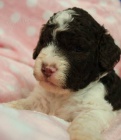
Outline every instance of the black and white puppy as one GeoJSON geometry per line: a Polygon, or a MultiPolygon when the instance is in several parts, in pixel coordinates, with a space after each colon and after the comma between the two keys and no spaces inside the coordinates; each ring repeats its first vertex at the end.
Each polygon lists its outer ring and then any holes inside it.
{"type": "Polygon", "coordinates": [[[117,110],[121,109],[121,81],[113,69],[116,64],[120,58],[120,50],[116,44],[111,36],[104,27],[100,25],[85,11],[81,9],[77,8],[70,8],[63,11],[54,14],[49,20],[43,27],[41,33],[37,46],[34,51],[33,56],[35,60],[34,75],[38,82],[38,84],[30,95],[30,96],[25,99],[18,100],[10,103],[9,106],[19,109],[24,109],[40,111],[49,115],[54,115],[67,121],[72,122],[68,130],[71,140],[101,140],[103,139],[101,135],[102,131],[109,126],[110,122],[117,114],[117,110]]]}

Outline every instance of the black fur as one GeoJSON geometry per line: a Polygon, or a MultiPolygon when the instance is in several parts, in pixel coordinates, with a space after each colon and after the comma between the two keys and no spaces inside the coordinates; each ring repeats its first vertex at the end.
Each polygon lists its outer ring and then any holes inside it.
{"type": "Polygon", "coordinates": [[[62,32],[58,32],[57,37],[58,47],[64,51],[65,51],[65,55],[68,59],[69,63],[71,66],[69,72],[67,76],[67,80],[66,85],[67,87],[76,91],[87,86],[90,82],[94,81],[100,77],[100,75],[113,69],[113,68],[120,58],[120,50],[115,44],[113,39],[107,32],[104,28],[104,27],[99,25],[89,14],[81,9],[73,8],[73,10],[80,16],[76,15],[75,14],[74,19],[69,25],[69,30],[67,31],[62,32]]]}
{"type": "MultiPolygon", "coordinates": [[[[116,44],[115,44],[113,39],[106,29],[95,21],[91,15],[90,15],[85,11],[81,9],[75,7],[70,9],[74,10],[76,14],[73,17],[73,21],[69,23],[69,29],[64,31],[58,31],[56,35],[56,39],[53,38],[52,34],[53,30],[59,25],[54,24],[50,24],[49,25],[49,20],[44,26],[41,33],[40,38],[34,52],[33,57],[35,59],[36,59],[42,48],[47,46],[48,43],[52,42],[57,46],[58,50],[58,52],[65,56],[70,65],[70,69],[68,71],[66,75],[67,76],[66,81],[64,88],[67,88],[76,91],[80,89],[85,88],[88,84],[97,79],[103,74],[112,71],[116,63],[119,61],[120,57],[120,50],[116,44]]],[[[54,19],[55,14],[50,19],[52,23],[53,17],[54,19]]],[[[101,81],[103,82],[103,78],[101,81]]]]}
{"type": "Polygon", "coordinates": [[[114,110],[116,110],[121,109],[121,80],[119,76],[118,77],[114,71],[110,71],[112,72],[108,72],[110,73],[104,77],[100,80],[105,86],[107,91],[107,95],[105,97],[106,100],[112,105],[114,110]]]}
{"type": "Polygon", "coordinates": [[[56,25],[52,25],[47,24],[43,25],[43,28],[42,28],[39,40],[33,54],[33,59],[36,59],[42,48],[46,47],[48,43],[52,42],[52,38],[53,40],[52,35],[52,31],[54,30],[55,26],[56,25]]]}

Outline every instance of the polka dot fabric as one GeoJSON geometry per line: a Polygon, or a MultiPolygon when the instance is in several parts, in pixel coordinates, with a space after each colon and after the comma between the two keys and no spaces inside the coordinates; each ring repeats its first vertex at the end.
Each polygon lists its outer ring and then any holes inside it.
{"type": "MultiPolygon", "coordinates": [[[[110,32],[115,39],[116,43],[121,47],[121,33],[120,35],[121,27],[121,11],[120,2],[117,0],[60,0],[23,0],[19,1],[15,0],[0,0],[0,71],[1,69],[0,76],[0,102],[16,99],[22,97],[25,91],[31,91],[34,85],[35,81],[32,75],[32,68],[33,64],[32,55],[33,50],[35,47],[38,40],[40,29],[45,21],[46,22],[53,13],[63,9],[76,6],[77,7],[83,8],[89,12],[98,22],[106,27],[110,32]]],[[[116,68],[119,73],[121,73],[121,64],[119,63],[116,68]]]]}
{"type": "MultiPolygon", "coordinates": [[[[25,74],[23,73],[28,72],[28,68],[25,67],[30,67],[30,70],[33,64],[32,55],[33,50],[35,47],[38,40],[40,29],[43,23],[47,21],[48,19],[53,13],[66,8],[76,6],[83,8],[90,12],[99,23],[103,25],[108,29],[115,39],[117,44],[121,47],[121,36],[120,32],[121,28],[121,8],[118,0],[89,0],[91,1],[85,0],[60,0],[62,1],[54,0],[27,0],[23,1],[9,0],[11,1],[5,0],[0,0],[0,59],[1,57],[0,66],[1,70],[0,77],[1,77],[0,84],[0,96],[4,94],[5,97],[7,93],[11,94],[20,91],[19,88],[25,88],[26,85],[23,85],[23,83],[31,84],[33,84],[34,79],[32,76],[31,80],[28,80],[25,74]],[[19,69],[17,75],[14,70],[13,72],[11,69],[10,65],[12,65],[17,68],[19,69]],[[18,78],[16,83],[16,76],[18,76],[22,77],[22,81],[18,78]],[[4,73],[9,73],[10,77],[6,74],[6,77],[4,73]],[[12,83],[11,80],[15,82],[12,83]],[[14,88],[9,88],[12,86],[14,88]],[[31,83],[27,82],[32,81],[31,83]]],[[[120,68],[120,64],[116,67],[120,68]]]]}
{"type": "MultiPolygon", "coordinates": [[[[99,23],[103,25],[108,29],[115,39],[116,43],[121,47],[121,33],[120,35],[121,27],[121,8],[118,0],[61,0],[23,0],[19,1],[15,0],[0,0],[0,71],[1,69],[0,75],[1,79],[0,80],[0,102],[7,101],[19,98],[26,92],[24,91],[30,91],[34,85],[35,81],[32,75],[32,68],[33,64],[32,55],[33,50],[35,47],[38,40],[40,29],[45,21],[46,22],[53,13],[66,8],[75,6],[86,9],[99,23]],[[26,88],[28,90],[22,90],[26,88]]],[[[120,62],[116,68],[120,74],[121,68],[120,62]]]]}
{"type": "MultiPolygon", "coordinates": [[[[119,0],[0,0],[0,102],[6,102],[24,97],[28,95],[33,88],[36,81],[35,80],[32,73],[33,73],[32,66],[33,66],[32,53],[37,43],[41,27],[44,22],[46,22],[53,13],[63,9],[76,6],[77,7],[83,8],[89,12],[100,24],[105,26],[109,31],[114,38],[117,45],[121,48],[121,6],[119,0]]],[[[23,139],[25,135],[25,132],[27,132],[28,140],[33,139],[39,140],[39,138],[45,140],[51,139],[55,140],[57,139],[53,134],[58,134],[60,140],[65,140],[69,139],[67,134],[65,130],[67,127],[65,128],[54,119],[55,123],[51,123],[52,119],[47,123],[47,121],[41,121],[41,117],[45,119],[45,117],[35,113],[34,117],[27,112],[23,112],[17,111],[13,112],[12,113],[10,109],[0,108],[0,114],[1,118],[0,120],[3,127],[0,127],[0,132],[4,132],[2,135],[3,137],[0,136],[3,140],[23,139]],[[20,130],[31,128],[30,134],[26,131],[20,131],[15,128],[21,128],[16,126],[11,127],[11,122],[13,125],[12,119],[18,121],[13,124],[22,124],[22,122],[26,125],[20,130]],[[40,128],[39,122],[44,126],[48,126],[48,128],[54,128],[56,122],[58,129],[54,129],[57,131],[50,134],[50,130],[45,127],[40,128]],[[30,119],[30,123],[28,122],[27,115],[30,119]],[[9,116],[11,113],[11,119],[9,116]],[[42,138],[44,137],[46,133],[46,137],[42,138]],[[18,114],[16,117],[16,113],[18,114]],[[29,126],[33,126],[32,128],[29,126]],[[7,122],[7,124],[4,123],[7,122]]],[[[104,134],[106,140],[110,139],[111,140],[117,140],[121,139],[121,126],[119,126],[120,118],[116,125],[115,123],[112,128],[108,130],[108,132],[104,134]]],[[[121,63],[120,61],[116,67],[117,72],[121,75],[121,63]]]]}

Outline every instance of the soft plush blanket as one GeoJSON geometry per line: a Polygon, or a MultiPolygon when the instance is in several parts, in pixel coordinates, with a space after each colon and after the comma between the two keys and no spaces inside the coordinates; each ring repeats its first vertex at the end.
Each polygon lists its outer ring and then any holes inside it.
{"type": "MultiPolygon", "coordinates": [[[[32,59],[32,52],[35,47],[38,40],[40,29],[42,25],[53,13],[66,8],[75,6],[83,8],[89,12],[98,22],[106,27],[114,38],[117,45],[121,48],[121,8],[119,0],[19,0],[21,1],[13,0],[0,0],[0,101],[1,103],[19,99],[28,96],[30,92],[33,88],[36,82],[33,76],[32,67],[34,63],[32,59]]],[[[8,108],[1,105],[0,108],[0,140],[23,140],[21,139],[32,140],[34,139],[39,140],[69,140],[69,136],[66,131],[68,127],[69,123],[62,120],[53,116],[48,116],[44,114],[36,112],[28,111],[20,111],[8,108]]],[[[110,128],[103,133],[105,140],[121,140],[121,114],[116,119],[112,121],[110,128]]],[[[121,77],[121,61],[115,68],[121,77]]]]}

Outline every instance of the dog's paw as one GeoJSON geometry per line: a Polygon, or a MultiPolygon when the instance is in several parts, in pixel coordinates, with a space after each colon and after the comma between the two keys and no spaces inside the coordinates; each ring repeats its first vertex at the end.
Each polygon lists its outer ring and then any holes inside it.
{"type": "Polygon", "coordinates": [[[12,102],[7,102],[9,103],[2,103],[2,105],[8,107],[12,108],[16,108],[17,110],[18,107],[16,103],[12,102]]]}
{"type": "Polygon", "coordinates": [[[102,138],[101,137],[94,135],[96,136],[88,135],[90,134],[83,135],[85,134],[78,134],[80,135],[76,134],[78,135],[71,136],[71,140],[102,140],[102,138]]]}
{"type": "Polygon", "coordinates": [[[69,131],[70,137],[71,140],[103,140],[100,134],[98,133],[99,134],[94,133],[96,134],[92,133],[91,134],[91,130],[87,132],[86,130],[84,131],[77,130],[75,131],[69,131]]]}
{"type": "Polygon", "coordinates": [[[22,102],[19,100],[18,101],[14,101],[6,103],[4,103],[1,105],[8,107],[16,109],[24,109],[23,106],[22,102]]]}

